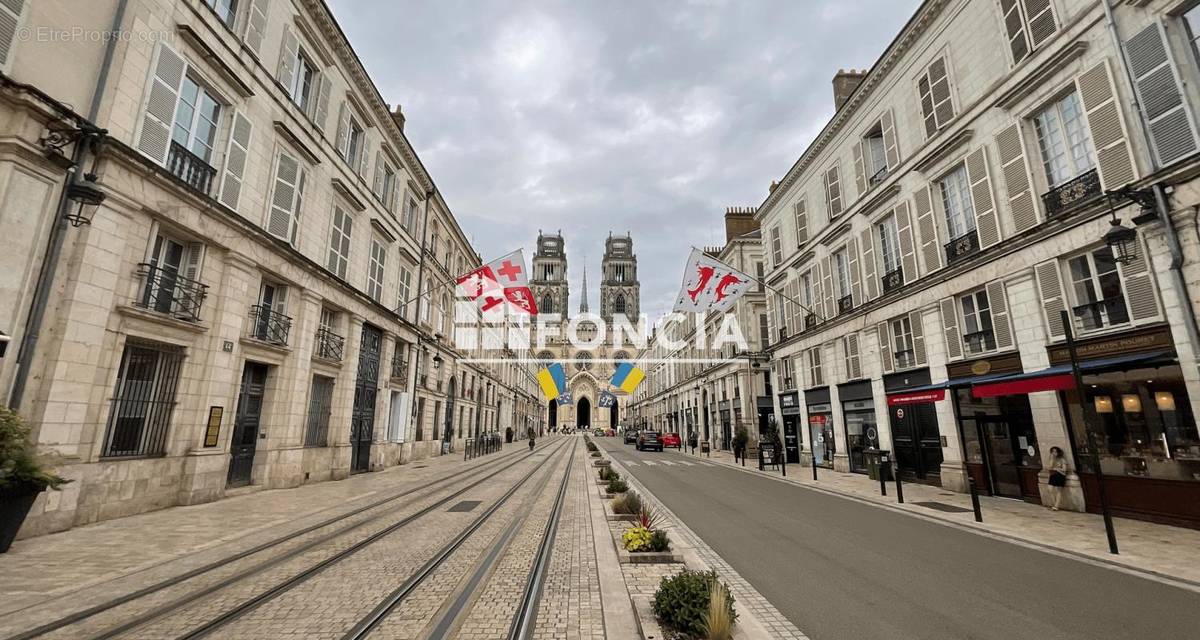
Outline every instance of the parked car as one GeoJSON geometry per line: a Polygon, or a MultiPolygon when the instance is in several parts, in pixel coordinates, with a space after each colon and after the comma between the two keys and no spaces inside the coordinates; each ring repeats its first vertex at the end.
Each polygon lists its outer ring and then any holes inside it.
{"type": "Polygon", "coordinates": [[[624,444],[637,443],[638,433],[636,430],[631,429],[627,429],[624,433],[624,444]]]}
{"type": "Polygon", "coordinates": [[[637,450],[642,451],[652,449],[661,452],[663,451],[663,444],[659,433],[654,431],[641,431],[638,435],[636,446],[637,450]]]}
{"type": "Polygon", "coordinates": [[[605,432],[605,436],[610,437],[615,437],[616,433],[615,429],[610,428],[605,432]]]}
{"type": "Polygon", "coordinates": [[[663,447],[673,447],[679,449],[681,448],[681,439],[678,433],[667,432],[662,434],[660,439],[663,447]]]}
{"type": "Polygon", "coordinates": [[[605,434],[604,430],[600,428],[595,428],[593,431],[593,435],[596,437],[603,437],[605,434]]]}

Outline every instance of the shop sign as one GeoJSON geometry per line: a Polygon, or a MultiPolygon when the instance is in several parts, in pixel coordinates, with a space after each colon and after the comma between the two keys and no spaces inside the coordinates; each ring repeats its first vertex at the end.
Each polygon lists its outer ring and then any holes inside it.
{"type": "Polygon", "coordinates": [[[933,390],[908,393],[897,393],[888,396],[888,404],[892,406],[906,404],[914,404],[936,402],[944,400],[945,396],[945,389],[937,389],[933,390]]]}
{"type": "Polygon", "coordinates": [[[901,420],[904,418],[905,412],[903,408],[897,408],[895,412],[896,418],[901,420]]]}
{"type": "Polygon", "coordinates": [[[221,422],[223,418],[223,406],[211,406],[209,412],[204,441],[204,447],[209,448],[215,447],[218,445],[221,422]]]}
{"type": "MultiPolygon", "coordinates": [[[[1076,346],[1079,361],[1159,350],[1173,350],[1174,346],[1169,330],[1164,328],[1156,328],[1146,332],[1131,332],[1118,336],[1088,341],[1079,341],[1076,346]]],[[[1070,362],[1069,350],[1064,346],[1048,347],[1051,364],[1064,364],[1070,362]]]]}
{"type": "Polygon", "coordinates": [[[824,414],[813,414],[809,416],[809,423],[813,425],[824,426],[828,421],[828,416],[824,414]]]}
{"type": "Polygon", "coordinates": [[[774,442],[762,442],[758,445],[762,463],[764,466],[777,465],[776,452],[774,442]]]}

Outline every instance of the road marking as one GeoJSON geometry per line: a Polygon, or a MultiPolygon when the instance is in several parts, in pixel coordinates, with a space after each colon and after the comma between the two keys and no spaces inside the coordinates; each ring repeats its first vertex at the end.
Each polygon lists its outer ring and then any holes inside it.
{"type": "Polygon", "coordinates": [[[668,466],[673,466],[675,463],[668,461],[664,460],[659,462],[662,464],[668,466]]]}
{"type": "Polygon", "coordinates": [[[694,463],[686,461],[681,461],[676,464],[679,464],[685,466],[693,466],[694,463]]]}
{"type": "Polygon", "coordinates": [[[647,460],[641,460],[641,463],[646,465],[647,466],[653,466],[657,464],[655,461],[647,460]]]}

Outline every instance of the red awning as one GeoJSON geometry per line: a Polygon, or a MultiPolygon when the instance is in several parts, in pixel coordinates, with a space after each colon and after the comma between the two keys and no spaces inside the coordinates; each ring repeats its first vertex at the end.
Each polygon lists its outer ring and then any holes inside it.
{"type": "Polygon", "coordinates": [[[1011,395],[1022,395],[1036,392],[1068,390],[1075,387],[1075,382],[1072,374],[1058,374],[1037,377],[1033,377],[975,385],[972,390],[973,396],[977,398],[986,398],[1011,395]]]}
{"type": "Polygon", "coordinates": [[[945,396],[945,389],[932,389],[919,391],[895,393],[887,396],[887,401],[889,406],[908,404],[914,404],[935,402],[944,400],[945,396]]]}

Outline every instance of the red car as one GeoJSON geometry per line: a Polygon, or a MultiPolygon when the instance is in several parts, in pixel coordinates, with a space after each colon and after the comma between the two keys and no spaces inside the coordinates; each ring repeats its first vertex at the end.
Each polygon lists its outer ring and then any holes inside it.
{"type": "Polygon", "coordinates": [[[661,435],[661,442],[664,448],[669,447],[681,448],[681,439],[678,433],[668,432],[661,435]]]}

